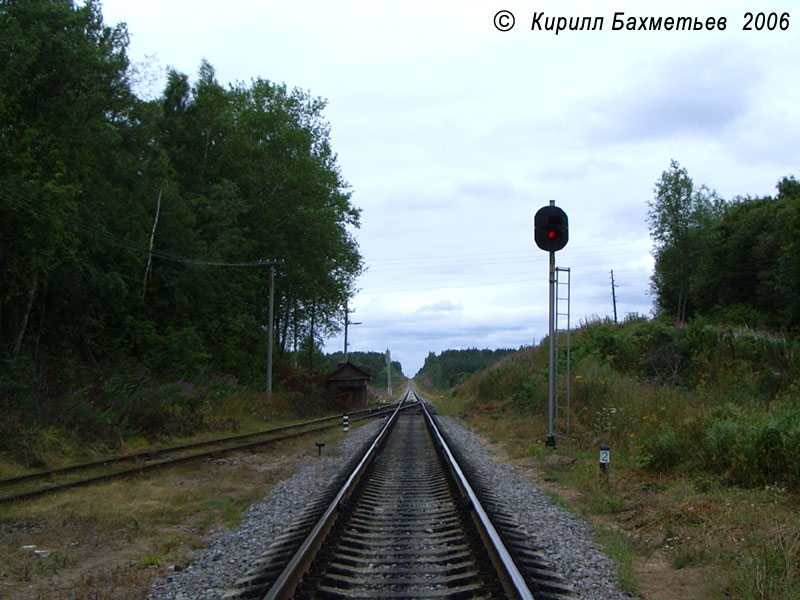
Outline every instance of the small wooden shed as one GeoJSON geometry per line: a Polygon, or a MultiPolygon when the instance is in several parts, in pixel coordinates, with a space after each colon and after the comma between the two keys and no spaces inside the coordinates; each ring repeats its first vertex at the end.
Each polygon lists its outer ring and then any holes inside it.
{"type": "Polygon", "coordinates": [[[344,362],[326,378],[325,384],[327,397],[332,401],[345,407],[356,409],[365,407],[367,403],[367,386],[371,378],[369,374],[349,362],[344,362]]]}

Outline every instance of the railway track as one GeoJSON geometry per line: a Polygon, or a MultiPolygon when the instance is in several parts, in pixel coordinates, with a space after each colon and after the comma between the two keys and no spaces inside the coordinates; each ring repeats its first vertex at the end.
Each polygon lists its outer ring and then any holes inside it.
{"type": "Polygon", "coordinates": [[[516,532],[513,519],[494,498],[489,513],[458,464],[425,404],[410,390],[405,397],[411,410],[397,409],[377,436],[316,501],[272,543],[264,555],[224,598],[230,600],[261,598],[267,600],[373,598],[398,599],[435,598],[481,599],[504,598],[559,600],[572,597],[572,592],[559,575],[548,571],[544,558],[526,546],[526,540],[516,532]]]}
{"type": "MultiPolygon", "coordinates": [[[[336,415],[281,427],[205,441],[149,450],[125,455],[110,457],[100,460],[32,473],[0,480],[0,504],[30,499],[63,490],[85,486],[139,474],[143,472],[219,456],[224,454],[251,449],[264,445],[341,426],[343,415],[336,415]]],[[[396,405],[388,405],[379,409],[366,409],[349,413],[349,422],[381,416],[393,411],[396,405]]]]}

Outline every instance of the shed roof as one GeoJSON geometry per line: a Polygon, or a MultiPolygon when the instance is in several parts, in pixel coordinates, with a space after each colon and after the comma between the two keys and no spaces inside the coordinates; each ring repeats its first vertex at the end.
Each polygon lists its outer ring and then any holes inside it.
{"type": "Polygon", "coordinates": [[[328,376],[326,380],[329,381],[361,379],[366,380],[371,380],[371,375],[349,362],[346,362],[339,365],[340,366],[328,376]]]}

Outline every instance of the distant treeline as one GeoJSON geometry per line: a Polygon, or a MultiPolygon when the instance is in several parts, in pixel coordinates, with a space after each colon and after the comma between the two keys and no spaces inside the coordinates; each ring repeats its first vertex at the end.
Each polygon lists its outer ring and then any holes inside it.
{"type": "Polygon", "coordinates": [[[449,388],[462,382],[471,375],[486,368],[509,354],[516,352],[516,349],[505,349],[489,350],[468,349],[464,350],[445,350],[437,356],[432,351],[426,358],[422,368],[415,377],[435,387],[442,388],[449,388]]]}

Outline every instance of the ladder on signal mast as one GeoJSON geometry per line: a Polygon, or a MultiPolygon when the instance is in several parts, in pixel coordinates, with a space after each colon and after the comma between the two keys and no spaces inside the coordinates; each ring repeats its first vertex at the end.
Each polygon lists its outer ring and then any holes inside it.
{"type": "Polygon", "coordinates": [[[556,306],[554,330],[555,344],[555,367],[554,432],[556,436],[564,437],[569,435],[571,426],[570,421],[570,282],[571,276],[569,268],[555,267],[556,306]]]}

